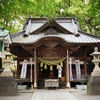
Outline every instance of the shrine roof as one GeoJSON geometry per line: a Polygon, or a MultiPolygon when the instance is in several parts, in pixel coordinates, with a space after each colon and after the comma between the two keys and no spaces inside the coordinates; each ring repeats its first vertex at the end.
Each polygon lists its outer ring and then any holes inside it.
{"type": "Polygon", "coordinates": [[[0,37],[6,37],[9,33],[9,31],[5,30],[4,31],[1,27],[0,29],[0,37]]]}
{"type": "Polygon", "coordinates": [[[49,20],[46,18],[28,18],[26,22],[22,31],[11,35],[12,39],[13,44],[14,43],[27,44],[35,43],[41,39],[46,38],[52,38],[54,37],[63,39],[65,42],[74,43],[100,43],[100,36],[93,35],[86,32],[81,31],[80,27],[76,19],[74,18],[56,18],[51,21],[47,21],[49,20]]]}
{"type": "Polygon", "coordinates": [[[0,28],[0,40],[4,41],[6,43],[11,43],[11,39],[10,36],[9,31],[4,29],[5,28],[0,28]]]}

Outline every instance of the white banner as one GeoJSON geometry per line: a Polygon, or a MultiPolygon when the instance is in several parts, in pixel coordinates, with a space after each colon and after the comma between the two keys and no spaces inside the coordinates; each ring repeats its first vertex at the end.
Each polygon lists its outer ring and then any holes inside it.
{"type": "Polygon", "coordinates": [[[80,61],[79,60],[75,60],[76,68],[76,77],[77,79],[81,79],[81,72],[80,65],[80,61]]]}
{"type": "Polygon", "coordinates": [[[69,63],[70,67],[70,81],[71,81],[75,80],[73,79],[72,70],[72,58],[69,58],[70,65],[69,63]]]}
{"type": "Polygon", "coordinates": [[[58,72],[58,77],[61,78],[62,76],[62,69],[59,65],[58,72]]]}
{"type": "Polygon", "coordinates": [[[23,63],[22,67],[21,72],[20,78],[26,78],[27,66],[27,60],[24,60],[23,63]]]}

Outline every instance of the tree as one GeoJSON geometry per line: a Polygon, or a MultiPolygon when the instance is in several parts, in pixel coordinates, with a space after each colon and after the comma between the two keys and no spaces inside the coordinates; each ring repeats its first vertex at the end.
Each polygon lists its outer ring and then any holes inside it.
{"type": "Polygon", "coordinates": [[[24,21],[25,23],[25,19],[28,17],[47,17],[52,18],[54,14],[56,8],[55,4],[56,4],[55,0],[41,0],[41,3],[40,0],[0,0],[0,10],[1,8],[0,13],[0,27],[4,26],[6,29],[10,30],[11,33],[15,32],[19,30],[20,30],[20,26],[22,29],[22,25],[24,21]]]}
{"type": "Polygon", "coordinates": [[[92,34],[98,34],[99,36],[100,28],[100,23],[99,19],[100,15],[100,8],[99,10],[100,1],[98,0],[77,0],[77,2],[76,4],[76,0],[0,0],[0,27],[4,26],[7,29],[12,33],[14,33],[20,31],[22,28],[22,26],[27,18],[30,17],[48,17],[50,21],[51,20],[55,17],[76,17],[80,24],[82,30],[86,31],[92,34]]]}
{"type": "Polygon", "coordinates": [[[73,3],[69,5],[72,5],[68,8],[67,12],[69,15],[70,16],[76,16],[81,26],[81,29],[88,32],[92,34],[95,34],[100,35],[100,20],[99,22],[100,18],[99,20],[100,15],[99,11],[100,13],[99,4],[100,6],[100,1],[98,0],[79,0],[76,4],[76,0],[71,1],[71,0],[70,1],[70,3],[73,3]]]}

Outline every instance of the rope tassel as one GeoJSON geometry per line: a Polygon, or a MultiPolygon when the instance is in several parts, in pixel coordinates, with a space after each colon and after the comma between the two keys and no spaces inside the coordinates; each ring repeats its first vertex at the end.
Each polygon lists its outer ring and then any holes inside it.
{"type": "Polygon", "coordinates": [[[40,67],[43,67],[43,62],[41,62],[40,65],[40,67]]]}
{"type": "Polygon", "coordinates": [[[44,69],[47,69],[47,65],[45,63],[44,69]]]}
{"type": "Polygon", "coordinates": [[[51,72],[53,70],[53,66],[51,64],[50,69],[51,72]]]}
{"type": "Polygon", "coordinates": [[[63,63],[61,61],[60,66],[63,67],[63,63]]]}

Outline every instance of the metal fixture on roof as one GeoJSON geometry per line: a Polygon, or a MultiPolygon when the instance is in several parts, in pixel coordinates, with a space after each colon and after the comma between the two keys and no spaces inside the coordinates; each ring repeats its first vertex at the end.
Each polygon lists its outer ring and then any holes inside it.
{"type": "Polygon", "coordinates": [[[23,36],[26,37],[30,34],[31,24],[31,19],[30,19],[27,26],[25,33],[23,36]]]}
{"type": "Polygon", "coordinates": [[[75,24],[74,20],[72,19],[73,28],[75,32],[75,34],[74,32],[75,36],[78,36],[76,37],[80,36],[80,35],[75,24]]]}

